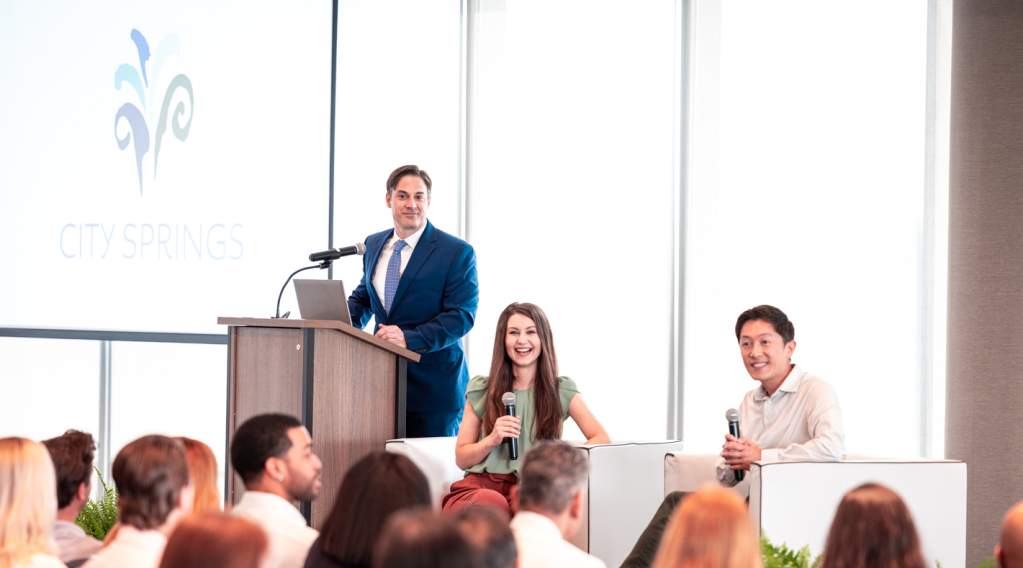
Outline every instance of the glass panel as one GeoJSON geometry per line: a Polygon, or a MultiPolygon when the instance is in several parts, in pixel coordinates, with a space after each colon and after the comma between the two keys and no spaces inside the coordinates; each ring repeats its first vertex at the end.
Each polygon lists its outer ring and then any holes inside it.
{"type": "MultiPolygon", "coordinates": [[[[614,440],[663,438],[666,430],[671,320],[672,215],[675,51],[675,10],[672,2],[483,0],[475,13],[470,98],[471,148],[469,234],[479,256],[481,295],[479,316],[468,347],[471,374],[488,373],[497,317],[511,301],[533,301],[546,311],[555,334],[561,372],[576,380],[590,407],[614,440]]],[[[580,438],[578,430],[567,429],[566,438],[580,438]]]]}

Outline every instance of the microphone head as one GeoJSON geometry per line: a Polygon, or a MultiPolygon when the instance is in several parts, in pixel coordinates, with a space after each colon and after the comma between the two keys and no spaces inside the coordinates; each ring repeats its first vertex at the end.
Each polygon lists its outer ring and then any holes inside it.
{"type": "Polygon", "coordinates": [[[363,242],[359,242],[354,245],[356,252],[357,255],[364,255],[366,250],[365,244],[363,242]]]}
{"type": "Polygon", "coordinates": [[[514,406],[516,403],[516,395],[512,392],[505,392],[501,398],[502,404],[505,406],[514,406]]]}
{"type": "Polygon", "coordinates": [[[728,422],[739,422],[739,413],[736,409],[732,408],[727,410],[725,415],[728,422]]]}

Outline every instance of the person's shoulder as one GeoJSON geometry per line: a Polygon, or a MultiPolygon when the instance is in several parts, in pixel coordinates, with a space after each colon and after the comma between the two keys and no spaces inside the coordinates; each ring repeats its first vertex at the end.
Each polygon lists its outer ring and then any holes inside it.
{"type": "Polygon", "coordinates": [[[817,375],[807,372],[802,375],[799,390],[803,395],[823,398],[836,398],[836,393],[833,385],[817,375]]]}
{"type": "Polygon", "coordinates": [[[365,244],[373,244],[386,242],[386,240],[390,237],[394,230],[393,228],[389,228],[379,232],[371,234],[365,238],[365,244]]]}
{"type": "Polygon", "coordinates": [[[486,391],[488,385],[489,379],[487,376],[480,375],[476,375],[469,380],[466,389],[467,393],[472,392],[486,391]]]}
{"type": "Polygon", "coordinates": [[[440,245],[458,248],[466,248],[471,250],[472,246],[464,240],[456,236],[446,232],[438,228],[430,222],[427,231],[431,232],[430,238],[434,240],[440,245]]]}
{"type": "Polygon", "coordinates": [[[558,381],[559,389],[563,391],[567,391],[578,392],[578,386],[574,380],[566,376],[559,376],[558,381]]]}

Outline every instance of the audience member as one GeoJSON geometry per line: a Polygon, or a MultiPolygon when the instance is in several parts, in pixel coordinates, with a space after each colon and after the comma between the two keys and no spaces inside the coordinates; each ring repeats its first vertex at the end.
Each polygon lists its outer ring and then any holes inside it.
{"type": "Polygon", "coordinates": [[[546,316],[538,306],[527,303],[512,303],[504,309],[497,323],[489,377],[477,376],[470,380],[467,389],[466,402],[456,443],[456,463],[466,471],[465,478],[453,484],[443,503],[443,510],[448,511],[475,504],[489,504],[510,512],[513,488],[517,482],[520,462],[536,440],[561,438],[563,422],[569,417],[574,420],[590,444],[609,442],[608,435],[583,401],[574,382],[567,377],[559,376],[552,331],[546,316]],[[514,393],[517,416],[507,416],[502,398],[505,393],[514,393]],[[511,459],[509,448],[503,444],[507,438],[517,440],[517,459],[511,459]]]}
{"type": "Polygon", "coordinates": [[[10,437],[0,439],[0,568],[64,568],[64,564],[55,556],[52,533],[57,511],[56,484],[54,469],[47,451],[42,445],[27,439],[10,437]]]}
{"type": "Polygon", "coordinates": [[[88,535],[75,522],[81,510],[88,501],[91,490],[91,482],[96,446],[93,438],[90,434],[74,430],[69,430],[60,436],[43,441],[52,459],[56,475],[57,517],[53,532],[60,560],[67,564],[77,566],[97,552],[103,546],[100,541],[88,535]]]}
{"type": "Polygon", "coordinates": [[[453,518],[456,527],[477,552],[482,568],[515,568],[517,564],[517,551],[515,541],[506,516],[496,508],[484,506],[469,506],[457,511],[453,518]]]}
{"type": "Polygon", "coordinates": [[[85,564],[85,568],[156,568],[167,542],[167,538],[182,516],[190,512],[193,499],[184,447],[177,440],[161,435],[148,435],[135,440],[124,447],[115,458],[112,469],[112,477],[118,492],[119,521],[117,534],[110,543],[85,564]]]}
{"type": "Polygon", "coordinates": [[[269,544],[265,532],[256,524],[243,518],[216,511],[208,511],[190,515],[181,521],[168,540],[159,568],[262,568],[269,544]]]}
{"type": "Polygon", "coordinates": [[[343,479],[334,505],[322,527],[320,536],[312,546],[304,568],[343,567],[371,567],[373,546],[387,519],[397,511],[410,508],[431,506],[431,497],[428,481],[415,464],[403,455],[380,451],[369,454],[352,466],[343,479]]]}
{"type": "Polygon", "coordinates": [[[518,493],[519,511],[510,523],[516,541],[520,568],[539,568],[568,566],[601,567],[605,564],[566,541],[575,535],[585,514],[586,500],[584,494],[589,468],[586,456],[576,448],[562,441],[543,441],[534,446],[526,456],[522,467],[518,493]]]}
{"type": "Polygon", "coordinates": [[[706,487],[688,496],[672,516],[653,565],[654,568],[760,568],[761,561],[758,543],[744,503],[733,491],[719,487],[706,487]]]}
{"type": "Polygon", "coordinates": [[[318,536],[318,532],[310,527],[293,502],[310,501],[316,498],[320,490],[321,461],[313,451],[311,435],[298,419],[282,414],[263,414],[252,417],[239,426],[231,442],[230,452],[232,465],[244,483],[246,491],[231,512],[254,521],[266,531],[270,542],[269,567],[296,568],[302,567],[311,546],[318,536]]]}
{"type": "Polygon", "coordinates": [[[426,509],[400,511],[391,516],[379,538],[373,554],[373,567],[378,568],[480,568],[481,564],[476,551],[455,527],[451,519],[426,509]]]}
{"type": "Polygon", "coordinates": [[[846,493],[838,507],[829,532],[823,556],[822,568],[922,568],[926,566],[913,520],[904,502],[895,492],[879,484],[866,483],[846,493]]]}
{"type": "Polygon", "coordinates": [[[221,510],[220,497],[217,480],[217,464],[216,459],[210,447],[200,441],[185,437],[178,437],[177,440],[181,442],[185,449],[190,478],[194,493],[192,512],[196,513],[221,510]]]}
{"type": "Polygon", "coordinates": [[[1003,520],[1001,527],[1000,539],[994,550],[995,559],[1001,568],[1023,568],[1023,501],[1020,501],[1007,512],[1003,520]]]}

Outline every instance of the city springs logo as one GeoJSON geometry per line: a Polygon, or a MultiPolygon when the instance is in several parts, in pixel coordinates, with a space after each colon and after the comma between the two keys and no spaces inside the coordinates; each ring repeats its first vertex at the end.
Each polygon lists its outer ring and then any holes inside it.
{"type": "Polygon", "coordinates": [[[162,103],[158,104],[160,100],[160,74],[168,57],[179,53],[179,42],[177,36],[171,35],[161,40],[155,52],[151,54],[148,41],[138,29],[132,29],[130,36],[135,45],[138,57],[138,65],[123,63],[117,67],[114,78],[117,91],[134,92],[138,104],[126,101],[115,114],[114,134],[119,148],[125,151],[132,144],[138,179],[140,196],[143,190],[143,162],[153,143],[153,179],[156,175],[161,148],[169,122],[171,131],[178,140],[185,141],[188,136],[194,113],[194,98],[191,80],[184,74],[177,74],[167,82],[162,94],[162,103]],[[156,132],[151,138],[150,127],[155,120],[156,132]],[[121,131],[120,124],[127,122],[128,128],[121,131]],[[171,104],[177,101],[170,116],[171,104]]]}

